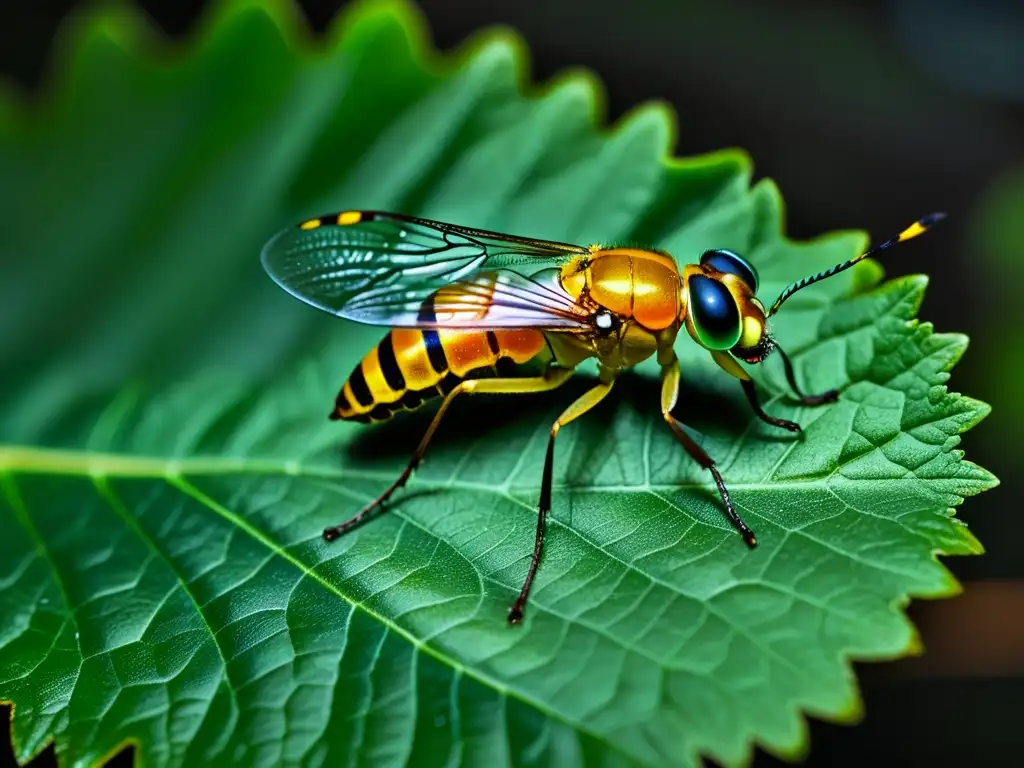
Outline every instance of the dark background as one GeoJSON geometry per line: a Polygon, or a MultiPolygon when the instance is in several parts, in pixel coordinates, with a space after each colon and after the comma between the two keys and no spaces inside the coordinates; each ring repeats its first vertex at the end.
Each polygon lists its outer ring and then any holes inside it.
{"type": "MultiPolygon", "coordinates": [[[[583,66],[595,71],[607,90],[607,120],[613,121],[644,99],[666,99],[679,115],[678,155],[738,146],[750,151],[758,175],[776,179],[786,200],[788,234],[806,238],[832,229],[865,228],[877,242],[926,212],[944,209],[951,217],[919,245],[892,252],[884,261],[888,275],[925,272],[932,278],[921,316],[942,331],[961,331],[972,337],[971,348],[951,378],[950,387],[992,403],[995,413],[963,440],[966,455],[999,475],[1002,487],[964,503],[959,513],[987,548],[985,556],[946,561],[966,589],[957,599],[915,603],[910,609],[928,652],[922,659],[858,666],[867,717],[856,728],[812,722],[810,764],[1017,764],[1024,751],[1024,562],[1016,542],[1024,539],[1024,521],[1018,513],[1022,489],[1017,396],[1014,285],[1024,274],[1024,241],[1003,236],[1024,220],[1024,4],[1018,0],[880,0],[816,3],[791,0],[488,0],[419,0],[435,42],[447,50],[481,27],[502,23],[518,29],[530,48],[534,80],[548,78],[565,67],[583,66]]],[[[74,0],[0,3],[0,73],[30,93],[44,82],[53,34],[74,0]]],[[[149,0],[139,3],[170,36],[189,33],[205,3],[195,0],[149,0]]],[[[299,3],[318,32],[346,2],[306,0],[299,3]]],[[[36,765],[53,765],[52,750],[38,758],[36,765]]],[[[776,765],[774,759],[759,753],[756,765],[776,765]]]]}

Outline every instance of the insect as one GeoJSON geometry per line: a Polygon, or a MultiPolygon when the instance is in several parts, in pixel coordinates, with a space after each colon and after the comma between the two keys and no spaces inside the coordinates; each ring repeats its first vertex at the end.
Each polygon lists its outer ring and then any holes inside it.
{"type": "Polygon", "coordinates": [[[773,337],[767,322],[795,292],[847,269],[867,257],[923,233],[945,216],[939,212],[922,218],[892,238],[854,258],[789,285],[768,308],[756,297],[760,279],[754,266],[737,252],[723,249],[705,250],[697,263],[680,266],[667,252],[626,247],[587,246],[528,238],[382,211],[352,210],[310,219],[278,233],[265,245],[260,260],[276,284],[308,304],[350,320],[390,328],[384,337],[356,366],[338,394],[330,419],[377,423],[436,398],[442,402],[404,470],[388,488],[349,519],[322,532],[328,542],[351,530],[404,486],[421,461],[444,414],[459,395],[484,393],[523,394],[553,390],[567,382],[580,362],[597,358],[598,382],[564,410],[551,427],[542,473],[534,547],[522,588],[507,617],[511,625],[520,622],[541,559],[547,515],[550,509],[555,442],[560,430],[598,405],[611,391],[619,373],[654,355],[661,368],[661,412],[668,427],[691,457],[714,478],[726,517],[751,549],[757,546],[756,535],[736,511],[715,461],[687,434],[672,413],[677,401],[681,370],[673,346],[682,328],[725,371],[738,379],[755,414],[770,425],[799,433],[799,424],[766,414],[759,403],[753,381],[740,363],[759,364],[774,350],[781,356],[787,380],[802,404],[816,406],[836,400],[837,390],[805,395],[797,385],[791,361],[773,337]]]}

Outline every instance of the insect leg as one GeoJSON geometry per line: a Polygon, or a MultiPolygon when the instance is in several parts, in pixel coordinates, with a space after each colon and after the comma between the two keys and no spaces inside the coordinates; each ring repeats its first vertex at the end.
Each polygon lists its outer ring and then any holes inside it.
{"type": "Polygon", "coordinates": [[[724,352],[712,351],[712,355],[718,365],[740,381],[747,399],[755,413],[762,421],[771,425],[785,429],[792,432],[801,432],[801,427],[796,422],[771,416],[764,411],[758,400],[755,385],[746,372],[731,356],[724,352]]]}
{"type": "Polygon", "coordinates": [[[614,378],[603,381],[585,393],[564,410],[551,427],[544,465],[538,510],[538,515],[534,548],[527,574],[519,594],[508,615],[508,623],[513,624],[519,623],[523,617],[523,610],[527,601],[529,591],[537,571],[542,553],[547,515],[550,509],[553,474],[553,463],[555,438],[562,427],[586,413],[603,400],[611,390],[614,383],[614,378]]]}
{"type": "Polygon", "coordinates": [[[572,369],[551,367],[542,376],[523,378],[471,379],[460,382],[444,399],[409,462],[398,478],[382,493],[351,518],[339,524],[324,529],[323,538],[331,542],[358,525],[368,514],[388,500],[395,491],[404,486],[420,462],[445,413],[457,395],[461,393],[472,394],[484,393],[509,394],[540,392],[557,388],[572,376],[572,369]]]}
{"type": "Polygon", "coordinates": [[[691,457],[712,474],[725,507],[726,516],[739,532],[748,546],[752,548],[757,546],[756,536],[734,508],[720,473],[715,463],[701,447],[683,430],[681,424],[670,414],[677,403],[680,374],[677,360],[673,360],[662,368],[662,379],[661,407],[664,420],[691,457]]]}
{"type": "Polygon", "coordinates": [[[765,423],[785,429],[791,432],[801,432],[802,430],[798,423],[788,420],[770,416],[762,408],[757,397],[756,388],[752,380],[748,379],[742,379],[741,384],[748,401],[757,416],[765,423]]]}
{"type": "Polygon", "coordinates": [[[794,370],[790,358],[780,346],[776,345],[776,349],[782,359],[787,380],[791,388],[797,395],[802,404],[812,406],[816,406],[836,401],[839,395],[838,390],[832,389],[816,395],[804,395],[796,382],[794,370]]]}

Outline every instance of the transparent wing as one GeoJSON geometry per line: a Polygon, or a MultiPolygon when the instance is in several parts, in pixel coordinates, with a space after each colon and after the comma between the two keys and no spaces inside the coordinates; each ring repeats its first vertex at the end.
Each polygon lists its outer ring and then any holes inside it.
{"type": "Polygon", "coordinates": [[[310,220],[277,234],[262,250],[262,265],[275,282],[294,296],[325,311],[360,322],[393,327],[530,327],[564,330],[590,328],[588,314],[561,288],[558,278],[562,266],[589,253],[586,247],[550,241],[529,239],[391,213],[372,211],[350,211],[310,220]]]}

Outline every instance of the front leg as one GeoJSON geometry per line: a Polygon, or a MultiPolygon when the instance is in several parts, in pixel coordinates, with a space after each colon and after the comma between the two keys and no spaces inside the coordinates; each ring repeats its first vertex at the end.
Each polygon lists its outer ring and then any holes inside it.
{"type": "Polygon", "coordinates": [[[770,416],[764,411],[758,399],[754,383],[736,360],[726,353],[718,351],[711,351],[712,356],[716,363],[724,370],[740,380],[742,386],[747,399],[756,415],[763,421],[771,425],[785,429],[791,432],[799,433],[803,430],[797,422],[770,416]]]}
{"type": "Polygon", "coordinates": [[[680,377],[678,362],[673,355],[671,362],[664,364],[662,368],[661,410],[664,419],[673,433],[691,457],[712,474],[725,508],[726,515],[751,549],[757,547],[757,541],[754,533],[736,511],[720,473],[715,463],[710,457],[683,429],[681,424],[670,414],[677,402],[680,377]]]}
{"type": "Polygon", "coordinates": [[[794,370],[789,357],[782,348],[776,345],[776,349],[782,359],[787,380],[790,386],[798,397],[800,403],[809,406],[818,406],[838,400],[839,394],[838,390],[832,389],[819,394],[804,395],[796,382],[794,370]]]}

